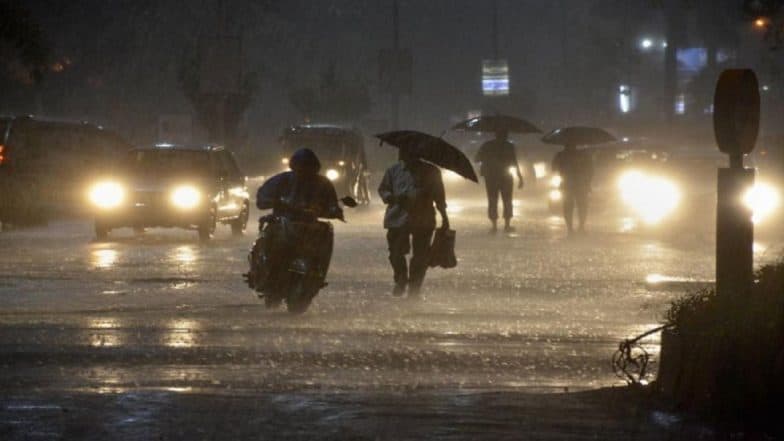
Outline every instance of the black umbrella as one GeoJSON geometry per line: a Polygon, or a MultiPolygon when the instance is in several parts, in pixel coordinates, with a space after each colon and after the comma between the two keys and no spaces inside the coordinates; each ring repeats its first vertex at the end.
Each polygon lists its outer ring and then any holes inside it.
{"type": "Polygon", "coordinates": [[[588,145],[603,144],[618,141],[615,137],[603,129],[592,127],[567,127],[554,130],[543,137],[542,141],[547,144],[568,145],[588,145]]]}
{"type": "Polygon", "coordinates": [[[496,132],[503,131],[511,133],[518,133],[522,134],[533,133],[541,133],[541,130],[529,122],[519,118],[505,115],[489,115],[472,118],[462,122],[452,127],[452,130],[462,131],[485,132],[496,132]]]}
{"type": "Polygon", "coordinates": [[[415,131],[393,131],[374,135],[381,140],[381,144],[385,143],[401,149],[406,149],[420,159],[446,169],[450,170],[471,181],[479,182],[469,159],[459,149],[440,138],[427,134],[415,131]]]}

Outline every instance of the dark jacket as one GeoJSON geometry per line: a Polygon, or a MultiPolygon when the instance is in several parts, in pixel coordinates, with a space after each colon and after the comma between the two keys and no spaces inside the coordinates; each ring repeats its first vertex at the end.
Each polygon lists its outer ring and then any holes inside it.
{"type": "Polygon", "coordinates": [[[513,178],[509,173],[509,167],[518,168],[518,162],[514,146],[511,142],[494,139],[483,144],[480,147],[474,160],[481,163],[480,174],[486,178],[513,178]]]}
{"type": "Polygon", "coordinates": [[[575,150],[564,150],[557,153],[553,159],[552,170],[561,175],[561,188],[566,191],[581,193],[588,193],[591,189],[591,183],[594,171],[593,162],[591,155],[582,151],[574,149],[575,150]]]}
{"type": "Polygon", "coordinates": [[[445,192],[440,170],[434,166],[417,160],[411,165],[401,162],[387,169],[378,190],[380,197],[387,205],[384,221],[384,228],[399,228],[434,229],[436,225],[436,220],[434,206],[442,210],[446,209],[445,192]]]}
{"type": "Polygon", "coordinates": [[[303,218],[300,209],[310,210],[317,218],[335,218],[342,219],[343,215],[342,210],[339,205],[335,189],[331,182],[326,177],[316,174],[299,174],[292,171],[277,174],[271,178],[260,187],[257,193],[257,208],[262,209],[273,209],[274,214],[292,218],[296,220],[313,220],[303,218]],[[289,207],[296,207],[296,211],[289,207]]]}

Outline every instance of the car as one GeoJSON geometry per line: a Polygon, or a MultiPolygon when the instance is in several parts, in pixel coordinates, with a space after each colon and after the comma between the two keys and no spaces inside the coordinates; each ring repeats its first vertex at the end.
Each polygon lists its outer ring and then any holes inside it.
{"type": "Polygon", "coordinates": [[[209,240],[215,232],[217,223],[228,224],[235,235],[242,235],[248,223],[250,206],[246,178],[241,172],[232,154],[222,146],[208,145],[187,146],[181,145],[159,144],[153,147],[131,149],[110,174],[94,183],[89,190],[88,197],[95,211],[95,235],[98,240],[105,240],[113,229],[131,227],[139,234],[149,227],[176,227],[197,230],[201,241],[209,240]]]}
{"type": "Polygon", "coordinates": [[[83,200],[84,188],[133,146],[113,131],[87,122],[48,119],[32,116],[16,116],[12,117],[0,117],[0,224],[4,227],[9,225],[20,226],[42,224],[62,216],[85,215],[83,200]]]}
{"type": "Polygon", "coordinates": [[[370,193],[368,185],[369,175],[362,133],[355,129],[334,125],[318,124],[293,125],[285,129],[280,139],[282,156],[281,161],[282,165],[287,168],[289,157],[297,150],[301,148],[309,148],[314,151],[321,161],[323,173],[333,184],[339,194],[345,194],[357,200],[362,205],[370,203],[370,193]]]}

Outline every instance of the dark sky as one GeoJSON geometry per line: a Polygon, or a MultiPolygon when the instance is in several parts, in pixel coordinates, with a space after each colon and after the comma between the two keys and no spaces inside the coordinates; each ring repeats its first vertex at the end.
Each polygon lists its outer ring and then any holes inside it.
{"type": "MultiPolygon", "coordinates": [[[[498,0],[500,56],[509,60],[513,98],[499,103],[482,99],[480,87],[481,60],[492,57],[491,0],[400,0],[400,46],[411,49],[414,62],[412,95],[402,100],[401,124],[436,133],[468,111],[500,107],[549,126],[573,123],[612,125],[618,123],[614,108],[619,84],[629,82],[652,96],[660,94],[663,80],[656,75],[663,65],[663,50],[639,51],[640,39],[665,40],[662,12],[646,0],[498,0]]],[[[66,2],[31,0],[27,4],[44,30],[56,57],[68,57],[74,63],[65,74],[49,79],[34,103],[30,100],[0,102],[4,113],[32,112],[95,120],[121,128],[135,137],[146,137],[159,114],[186,114],[192,111],[178,84],[177,73],[184,55],[203,36],[219,33],[218,0],[172,1],[136,0],[86,0],[66,2]]],[[[262,2],[222,0],[228,11],[228,33],[242,34],[246,69],[261,73],[261,87],[246,117],[250,135],[267,136],[301,117],[289,102],[289,89],[314,82],[329,64],[334,64],[341,77],[370,87],[373,104],[371,112],[359,122],[378,125],[390,119],[389,97],[378,86],[378,50],[392,45],[391,0],[293,0],[276,2],[272,10],[259,6],[262,2]]]]}

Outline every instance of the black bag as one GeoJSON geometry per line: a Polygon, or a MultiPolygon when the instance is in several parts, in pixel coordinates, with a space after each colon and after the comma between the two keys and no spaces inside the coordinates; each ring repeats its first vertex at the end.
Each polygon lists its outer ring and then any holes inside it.
{"type": "Polygon", "coordinates": [[[433,242],[430,249],[428,266],[432,267],[453,268],[457,266],[457,260],[455,254],[455,243],[456,233],[454,230],[440,228],[436,230],[433,242]]]}

